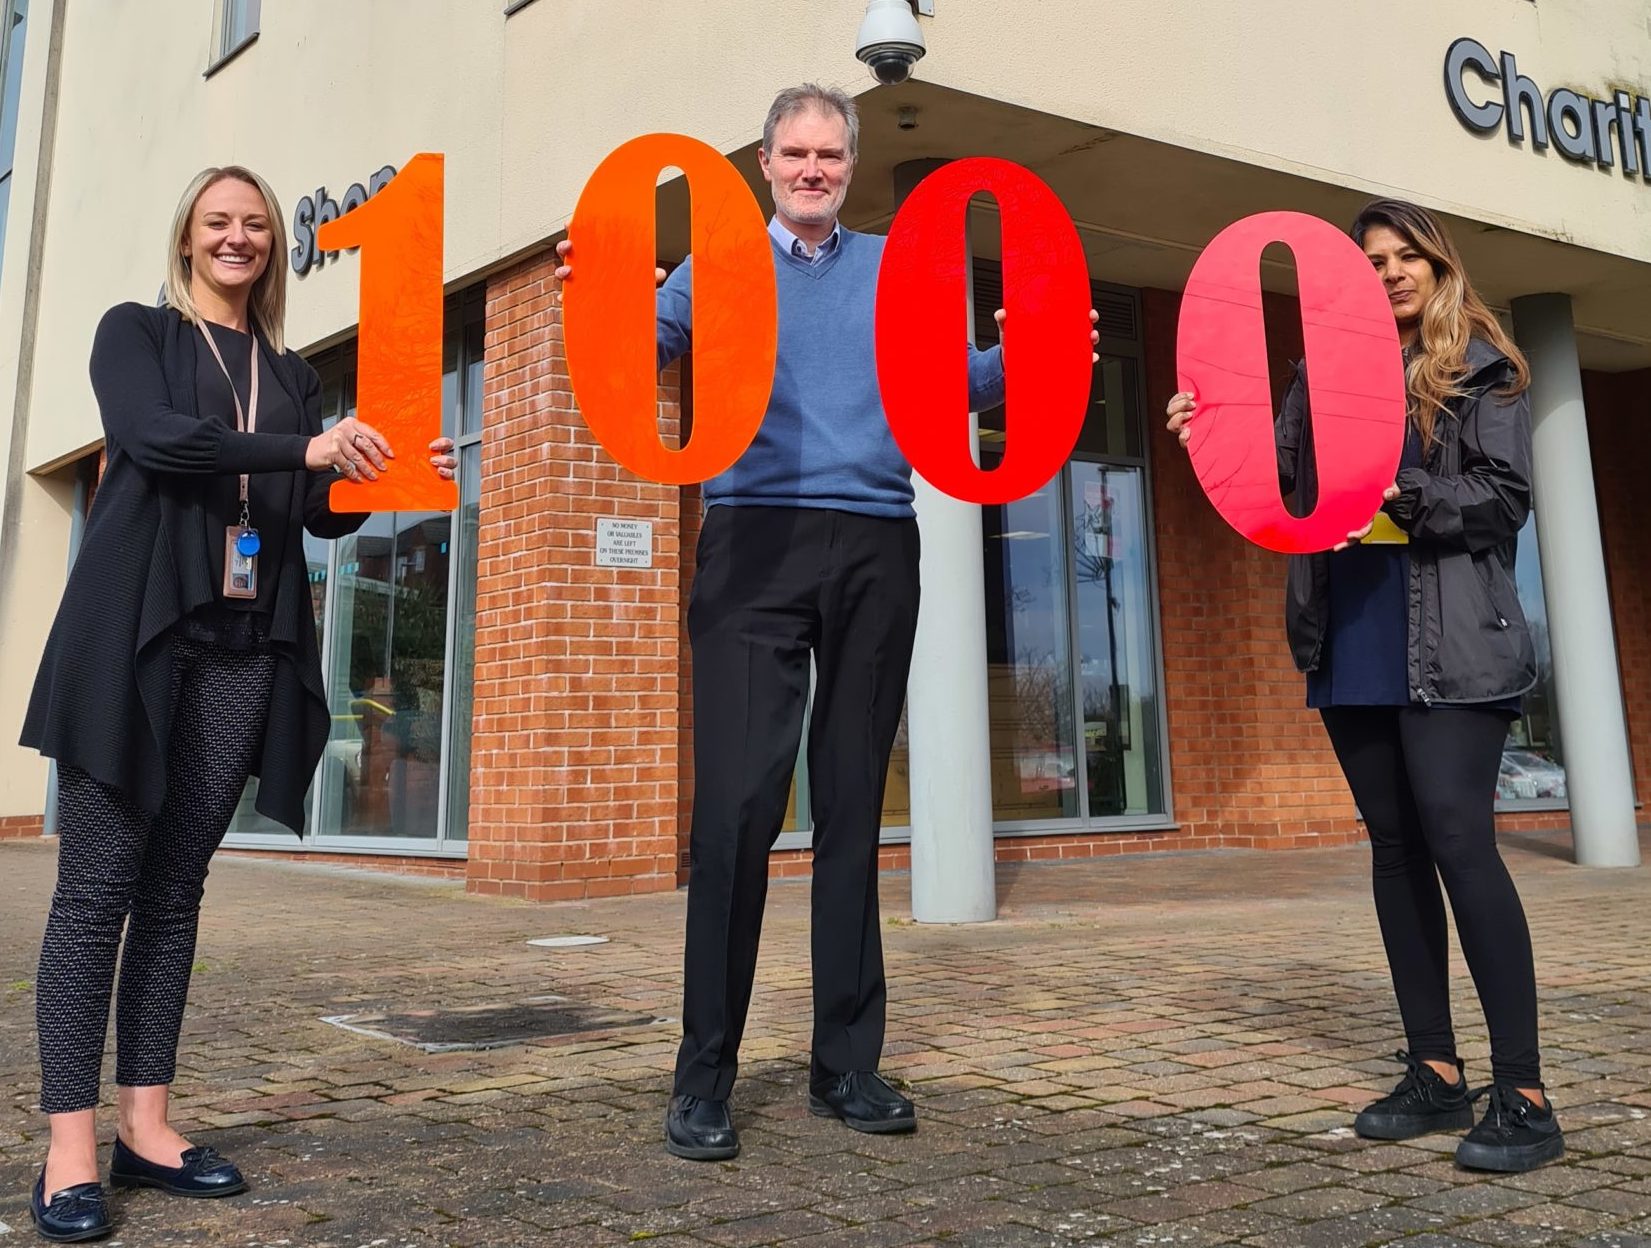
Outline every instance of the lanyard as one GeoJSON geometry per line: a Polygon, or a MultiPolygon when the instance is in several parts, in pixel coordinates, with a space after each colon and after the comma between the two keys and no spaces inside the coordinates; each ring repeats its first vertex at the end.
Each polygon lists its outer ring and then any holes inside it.
{"type": "MultiPolygon", "coordinates": [[[[250,374],[250,388],[247,406],[244,410],[237,390],[218,346],[203,320],[197,324],[230,388],[234,404],[238,431],[255,432],[259,389],[259,345],[255,332],[251,335],[250,374]]],[[[249,474],[242,473],[239,477],[239,499],[242,510],[242,523],[244,528],[249,497],[249,474]]]]}

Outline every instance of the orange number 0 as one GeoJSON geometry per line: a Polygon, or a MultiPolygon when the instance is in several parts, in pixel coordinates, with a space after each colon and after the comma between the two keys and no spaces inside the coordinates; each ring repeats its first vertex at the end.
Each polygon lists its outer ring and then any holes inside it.
{"type": "Polygon", "coordinates": [[[683,135],[653,134],[627,142],[608,156],[595,171],[576,205],[569,231],[577,273],[564,291],[564,346],[572,381],[587,427],[620,464],[647,480],[677,485],[703,481],[731,467],[756,436],[768,404],[777,353],[776,277],[764,218],[750,189],[729,161],[708,145],[683,135]],[[656,234],[654,189],[662,168],[680,167],[690,183],[695,417],[692,434],[680,449],[665,446],[659,435],[654,267],[656,234]]]}

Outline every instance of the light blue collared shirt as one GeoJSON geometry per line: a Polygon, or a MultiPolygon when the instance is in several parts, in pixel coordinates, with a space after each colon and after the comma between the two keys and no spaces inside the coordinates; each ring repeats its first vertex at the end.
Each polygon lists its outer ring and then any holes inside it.
{"type": "Polygon", "coordinates": [[[841,223],[834,223],[833,232],[810,253],[805,242],[783,225],[776,214],[769,223],[769,233],[784,253],[810,264],[817,263],[838,249],[841,242],[841,223]]]}

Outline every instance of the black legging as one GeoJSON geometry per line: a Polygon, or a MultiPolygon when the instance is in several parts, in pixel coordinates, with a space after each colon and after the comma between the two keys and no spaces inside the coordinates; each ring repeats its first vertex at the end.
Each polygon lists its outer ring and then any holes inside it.
{"type": "Polygon", "coordinates": [[[153,817],[135,806],[122,792],[69,765],[58,766],[59,872],[40,959],[36,1008],[42,1078],[41,1109],[50,1115],[96,1108],[115,963],[125,926],[117,1011],[117,1082],[124,1087],[163,1085],[173,1082],[178,1038],[193,961],[200,904],[209,863],[233,816],[262,737],[275,661],[267,650],[235,650],[178,638],[173,643],[173,710],[164,809],[153,817]]]}
{"type": "Polygon", "coordinates": [[[1460,708],[1340,707],[1322,710],[1323,721],[1371,838],[1375,904],[1410,1050],[1419,1059],[1456,1060],[1448,987],[1448,935],[1440,879],[1448,893],[1458,935],[1488,1023],[1494,1081],[1518,1087],[1541,1087],[1536,991],[1530,935],[1522,905],[1495,841],[1494,797],[1508,717],[1501,712],[1460,708]]]}

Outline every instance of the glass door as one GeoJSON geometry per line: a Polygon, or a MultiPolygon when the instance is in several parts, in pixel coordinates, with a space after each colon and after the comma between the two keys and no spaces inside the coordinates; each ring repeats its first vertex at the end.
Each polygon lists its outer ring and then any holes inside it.
{"type": "Polygon", "coordinates": [[[1092,819],[1156,814],[1164,811],[1160,742],[1158,671],[1152,625],[1155,614],[1148,564],[1143,469],[1137,466],[1074,461],[1068,468],[1072,526],[1073,623],[1078,716],[1081,723],[1088,814],[1092,819]]]}

